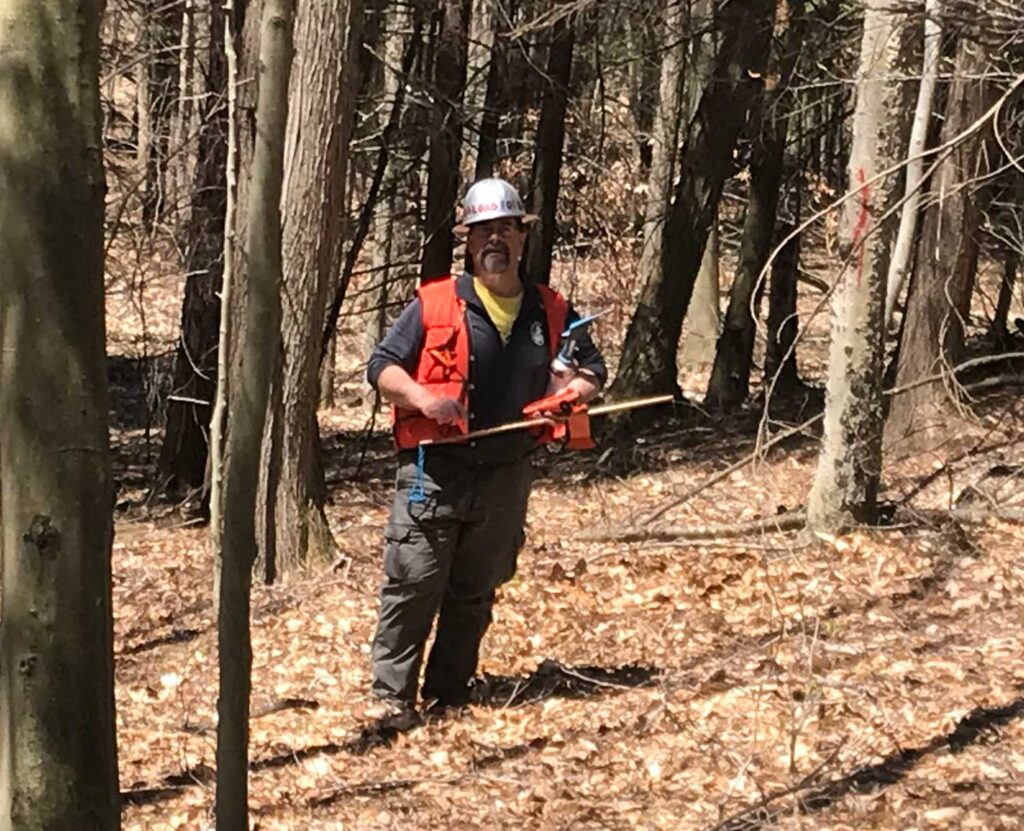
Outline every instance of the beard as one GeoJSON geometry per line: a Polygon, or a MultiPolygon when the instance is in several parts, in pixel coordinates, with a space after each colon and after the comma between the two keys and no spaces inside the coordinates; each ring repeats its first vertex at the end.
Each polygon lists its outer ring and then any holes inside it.
{"type": "Polygon", "coordinates": [[[480,262],[481,270],[487,274],[502,274],[511,266],[511,254],[507,246],[501,245],[495,245],[482,250],[480,257],[480,262]]]}

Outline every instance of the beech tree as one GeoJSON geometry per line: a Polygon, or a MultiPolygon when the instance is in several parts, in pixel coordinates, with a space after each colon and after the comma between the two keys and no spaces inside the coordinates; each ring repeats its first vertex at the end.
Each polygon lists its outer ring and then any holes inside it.
{"type": "Polygon", "coordinates": [[[98,30],[104,4],[99,0],[6,0],[0,4],[0,258],[4,264],[0,288],[0,574],[2,614],[0,630],[0,828],[27,831],[78,829],[105,831],[120,828],[115,731],[110,561],[113,499],[108,440],[108,404],[104,339],[103,234],[104,174],[102,165],[98,30]]]}
{"type": "Polygon", "coordinates": [[[908,44],[904,24],[911,0],[866,0],[858,71],[848,186],[857,193],[844,204],[840,227],[842,272],[832,295],[830,311],[830,340],[823,441],[808,501],[808,526],[815,530],[834,533],[854,523],[873,521],[881,468],[882,411],[882,361],[884,353],[884,301],[891,243],[897,226],[891,218],[882,219],[898,200],[896,177],[876,177],[901,159],[905,145],[899,125],[904,122],[905,96],[898,69],[907,61],[908,44]]]}

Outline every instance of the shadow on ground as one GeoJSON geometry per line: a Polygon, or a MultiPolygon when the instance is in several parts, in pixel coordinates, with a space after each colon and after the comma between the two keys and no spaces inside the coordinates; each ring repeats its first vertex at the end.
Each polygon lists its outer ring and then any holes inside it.
{"type": "MultiPolygon", "coordinates": [[[[483,707],[501,708],[526,705],[551,698],[579,699],[619,693],[653,685],[661,672],[653,667],[632,666],[609,668],[590,666],[572,668],[547,658],[531,675],[515,677],[486,676],[476,690],[473,703],[483,707]]],[[[361,755],[374,749],[389,746],[400,736],[429,724],[461,717],[465,710],[457,708],[427,709],[420,717],[400,719],[386,718],[365,725],[352,738],[340,743],[330,743],[289,750],[278,754],[251,761],[248,768],[252,772],[285,767],[319,755],[361,755]]],[[[184,790],[200,785],[208,785],[215,780],[215,772],[207,765],[202,764],[167,777],[154,786],[134,788],[121,793],[122,805],[147,805],[174,798],[184,790]]],[[[482,761],[482,765],[493,764],[545,747],[548,740],[541,738],[520,747],[496,750],[482,761]]],[[[404,787],[401,782],[375,783],[362,789],[347,786],[333,790],[315,803],[325,804],[347,795],[404,787]]],[[[267,712],[275,712],[284,707],[274,707],[267,712]]],[[[316,702],[299,702],[305,707],[316,702]]]]}
{"type": "Polygon", "coordinates": [[[762,831],[774,824],[781,816],[796,813],[809,816],[830,807],[848,795],[874,793],[900,782],[926,757],[945,751],[956,754],[973,745],[1000,741],[999,728],[1024,715],[1024,697],[1020,697],[1006,705],[986,708],[980,706],[960,720],[949,733],[935,737],[923,745],[896,753],[876,764],[863,767],[821,786],[809,781],[804,787],[790,788],[778,793],[766,795],[758,806],[731,817],[712,827],[709,831],[762,831]],[[773,802],[792,795],[797,792],[797,804],[778,808],[767,807],[773,802]]]}

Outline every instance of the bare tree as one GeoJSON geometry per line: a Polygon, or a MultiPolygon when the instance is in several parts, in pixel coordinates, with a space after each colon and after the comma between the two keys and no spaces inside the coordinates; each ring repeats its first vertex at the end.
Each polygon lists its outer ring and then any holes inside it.
{"type": "Polygon", "coordinates": [[[283,355],[280,406],[271,416],[281,427],[272,431],[272,441],[279,441],[280,467],[279,477],[268,482],[268,509],[274,512],[273,528],[266,531],[268,575],[327,558],[335,547],[323,511],[326,494],[319,459],[319,431],[316,418],[323,325],[329,289],[337,280],[343,237],[344,195],[357,84],[356,72],[363,6],[362,0],[298,6],[296,22],[297,57],[291,80],[291,101],[285,155],[288,160],[284,188],[282,331],[283,355]]]}
{"type": "Polygon", "coordinates": [[[895,224],[880,218],[896,204],[898,194],[893,176],[875,181],[876,175],[899,161],[906,148],[898,126],[904,121],[905,97],[897,68],[905,63],[908,44],[903,23],[911,1],[867,0],[858,70],[849,177],[850,189],[857,189],[857,197],[846,201],[841,220],[841,256],[844,267],[833,293],[831,305],[831,330],[823,442],[808,502],[808,524],[812,529],[833,533],[852,523],[873,521],[881,464],[883,324],[885,285],[895,224]]]}
{"type": "Polygon", "coordinates": [[[248,726],[252,660],[249,623],[251,576],[256,547],[255,516],[259,461],[276,341],[272,334],[280,331],[281,243],[281,201],[288,90],[292,58],[293,0],[264,0],[262,8],[256,136],[247,206],[248,222],[245,245],[248,277],[241,377],[238,391],[229,398],[229,426],[223,502],[224,522],[222,537],[218,627],[220,682],[218,705],[216,818],[218,831],[248,831],[248,726]]]}
{"type": "MultiPolygon", "coordinates": [[[[926,211],[922,226],[922,244],[908,298],[899,350],[896,386],[909,388],[894,396],[886,425],[886,445],[895,448],[900,441],[909,450],[943,427],[953,408],[944,382],[918,383],[956,364],[962,348],[979,257],[980,224],[991,189],[983,181],[976,187],[972,182],[988,172],[989,154],[984,150],[992,135],[987,130],[960,144],[933,173],[932,202],[926,211]]],[[[955,75],[950,90],[941,138],[943,144],[966,129],[991,105],[995,85],[985,77],[987,59],[981,46],[965,37],[959,43],[955,75]]]]}
{"type": "Polygon", "coordinates": [[[421,267],[421,281],[436,279],[450,274],[452,261],[454,210],[458,196],[463,120],[461,104],[466,80],[467,47],[470,0],[440,0],[439,14],[440,18],[434,61],[433,118],[430,141],[426,206],[426,236],[421,267]]]}
{"type": "Polygon", "coordinates": [[[940,17],[942,9],[942,0],[925,0],[924,53],[922,73],[909,143],[906,177],[906,202],[902,208],[900,226],[894,245],[887,283],[885,316],[886,326],[891,321],[911,263],[921,197],[921,187],[924,170],[923,152],[926,147],[928,132],[932,122],[932,111],[941,54],[942,27],[940,17]]]}
{"type": "Polygon", "coordinates": [[[775,230],[780,189],[782,185],[789,116],[792,97],[788,90],[796,65],[802,38],[803,0],[780,0],[776,13],[776,43],[769,71],[771,89],[765,93],[754,112],[750,189],[739,254],[739,260],[731,291],[724,327],[719,339],[705,403],[717,409],[730,410],[741,404],[748,394],[756,325],[755,315],[763,285],[759,279],[767,261],[775,230]]]}
{"type": "Polygon", "coordinates": [[[565,133],[565,122],[575,39],[575,21],[572,17],[559,19],[552,28],[545,77],[545,85],[536,140],[530,190],[527,197],[528,208],[540,219],[531,233],[524,256],[526,273],[531,280],[545,284],[549,282],[556,231],[557,208],[565,133]]]}
{"type": "Polygon", "coordinates": [[[227,66],[223,33],[225,16],[221,0],[212,0],[205,11],[207,21],[203,28],[217,35],[208,38],[199,131],[190,207],[181,228],[181,245],[186,283],[181,315],[181,329],[175,358],[173,391],[168,402],[165,434],[156,474],[156,489],[176,499],[203,488],[206,479],[209,443],[208,431],[217,381],[217,357],[225,229],[228,113],[226,104],[227,66]]]}
{"type": "Polygon", "coordinates": [[[101,0],[8,0],[0,5],[0,253],[4,266],[0,289],[0,596],[0,828],[24,831],[120,828],[115,728],[110,561],[113,499],[108,440],[108,402],[104,342],[103,231],[104,195],[98,72],[101,0]]]}
{"type": "Polygon", "coordinates": [[[749,107],[759,88],[771,36],[774,5],[770,0],[730,0],[718,11],[717,24],[722,37],[712,79],[701,98],[684,143],[672,201],[665,217],[659,268],[647,275],[637,308],[628,329],[613,390],[622,396],[669,391],[678,393],[676,354],[684,319],[711,224],[725,181],[733,173],[733,151],[749,107]]]}

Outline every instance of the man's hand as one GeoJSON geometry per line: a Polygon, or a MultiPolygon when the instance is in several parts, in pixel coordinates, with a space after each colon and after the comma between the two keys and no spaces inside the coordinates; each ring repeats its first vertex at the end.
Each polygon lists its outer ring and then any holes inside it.
{"type": "Polygon", "coordinates": [[[391,365],[384,368],[378,378],[378,388],[385,398],[395,405],[408,410],[416,410],[441,425],[456,425],[460,420],[468,422],[466,407],[457,400],[437,397],[417,382],[399,365],[391,365]]]}
{"type": "Polygon", "coordinates": [[[585,370],[574,373],[569,372],[560,374],[550,373],[546,396],[553,396],[570,389],[575,391],[582,403],[586,403],[593,399],[601,389],[593,375],[585,370]]]}
{"type": "Polygon", "coordinates": [[[441,425],[457,425],[460,421],[468,423],[468,414],[464,405],[456,400],[448,398],[438,398],[427,393],[428,398],[418,407],[424,416],[435,421],[441,425]]]}

